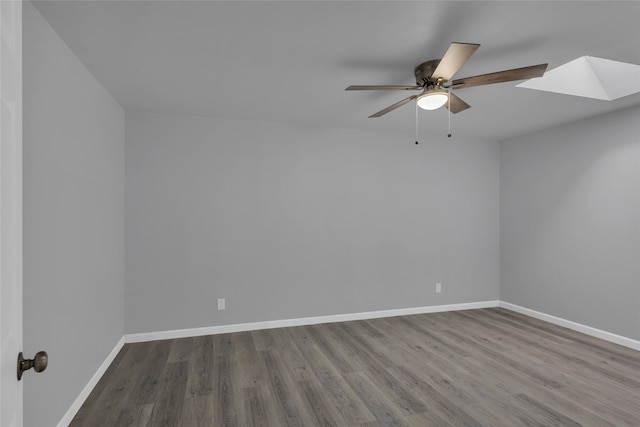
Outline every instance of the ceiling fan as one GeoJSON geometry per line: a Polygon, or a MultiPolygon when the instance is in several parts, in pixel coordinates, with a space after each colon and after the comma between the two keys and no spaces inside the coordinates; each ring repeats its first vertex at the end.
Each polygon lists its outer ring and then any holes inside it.
{"type": "Polygon", "coordinates": [[[368,117],[371,118],[380,117],[416,99],[418,107],[428,110],[434,110],[443,106],[455,114],[471,107],[451,91],[471,87],[532,78],[542,76],[549,64],[541,64],[458,79],[451,81],[452,77],[459,69],[480,46],[479,44],[461,43],[453,42],[449,47],[442,59],[430,60],[419,65],[415,68],[416,86],[386,85],[353,85],[346,88],[347,91],[358,90],[422,90],[420,94],[410,96],[368,117]]]}

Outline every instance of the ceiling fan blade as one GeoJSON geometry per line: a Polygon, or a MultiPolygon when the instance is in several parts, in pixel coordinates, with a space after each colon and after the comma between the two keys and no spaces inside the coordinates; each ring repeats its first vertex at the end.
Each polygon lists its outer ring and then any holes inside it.
{"type": "Polygon", "coordinates": [[[458,43],[452,43],[434,71],[431,77],[436,79],[441,77],[445,82],[451,79],[453,76],[468,59],[480,46],[480,44],[458,43]]]}
{"type": "Polygon", "coordinates": [[[419,86],[413,86],[391,85],[352,85],[344,89],[348,91],[357,90],[419,90],[423,88],[419,86]]]}
{"type": "Polygon", "coordinates": [[[547,68],[548,64],[539,64],[537,65],[531,66],[508,70],[480,75],[465,78],[457,79],[452,82],[451,87],[457,89],[485,85],[506,82],[527,79],[542,76],[547,68]]]}
{"type": "Polygon", "coordinates": [[[450,109],[451,112],[455,114],[470,108],[470,105],[460,98],[451,92],[449,95],[451,100],[444,104],[446,108],[450,109]]]}
{"type": "Polygon", "coordinates": [[[371,118],[379,117],[388,113],[410,102],[418,97],[418,95],[413,95],[398,102],[372,115],[368,117],[371,118]]]}

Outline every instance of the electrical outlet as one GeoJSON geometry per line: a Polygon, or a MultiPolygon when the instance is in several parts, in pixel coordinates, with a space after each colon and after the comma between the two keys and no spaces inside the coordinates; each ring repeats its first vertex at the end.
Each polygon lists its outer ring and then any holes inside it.
{"type": "Polygon", "coordinates": [[[441,293],[442,289],[442,284],[440,283],[436,283],[436,293],[441,293]]]}
{"type": "Polygon", "coordinates": [[[225,310],[226,306],[226,303],[224,298],[219,298],[217,301],[218,310],[225,310]]]}

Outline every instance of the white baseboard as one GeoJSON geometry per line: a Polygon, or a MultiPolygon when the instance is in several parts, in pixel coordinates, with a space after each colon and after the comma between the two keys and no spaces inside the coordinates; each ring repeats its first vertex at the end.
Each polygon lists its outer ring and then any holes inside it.
{"type": "Polygon", "coordinates": [[[57,425],[57,427],[67,427],[71,422],[91,392],[113,361],[126,342],[125,341],[123,336],[116,344],[112,351],[109,354],[101,365],[67,411],[57,425]]]}
{"type": "Polygon", "coordinates": [[[209,335],[267,329],[349,321],[429,313],[498,307],[500,302],[496,300],[479,302],[409,308],[344,314],[302,318],[246,323],[165,331],[129,334],[124,336],[125,343],[131,343],[209,335]]]}
{"type": "Polygon", "coordinates": [[[576,331],[617,344],[637,350],[640,350],[640,341],[635,340],[608,332],[595,328],[575,322],[530,309],[503,301],[499,301],[499,306],[506,309],[516,312],[576,331]]]}

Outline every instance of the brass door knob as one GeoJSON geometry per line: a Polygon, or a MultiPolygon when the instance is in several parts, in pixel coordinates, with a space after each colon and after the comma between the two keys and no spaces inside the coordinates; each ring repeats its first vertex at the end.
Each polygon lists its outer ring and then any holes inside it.
{"type": "Polygon", "coordinates": [[[32,368],[37,372],[41,372],[45,370],[47,366],[48,362],[48,354],[44,351],[40,351],[36,353],[33,359],[24,359],[21,351],[18,356],[17,371],[17,379],[21,380],[23,372],[24,372],[32,368]]]}

